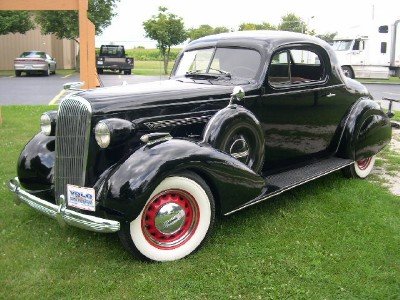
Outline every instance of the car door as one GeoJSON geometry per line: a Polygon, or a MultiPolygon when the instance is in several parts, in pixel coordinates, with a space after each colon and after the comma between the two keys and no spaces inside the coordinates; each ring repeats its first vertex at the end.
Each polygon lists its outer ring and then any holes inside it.
{"type": "Polygon", "coordinates": [[[257,116],[263,125],[266,141],[265,148],[266,158],[263,171],[268,171],[294,164],[307,162],[311,159],[327,156],[332,153],[332,142],[338,126],[349,105],[343,103],[342,94],[334,91],[341,86],[330,83],[330,76],[331,68],[328,54],[321,48],[315,49],[308,45],[302,46],[297,45],[296,47],[288,48],[278,51],[272,55],[265,80],[265,93],[260,97],[259,106],[255,111],[257,116]]]}

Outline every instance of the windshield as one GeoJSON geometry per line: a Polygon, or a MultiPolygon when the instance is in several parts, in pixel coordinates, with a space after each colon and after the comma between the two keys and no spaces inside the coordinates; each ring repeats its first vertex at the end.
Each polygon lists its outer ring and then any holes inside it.
{"type": "Polygon", "coordinates": [[[46,58],[46,56],[44,52],[23,52],[20,57],[23,58],[46,58]]]}
{"type": "Polygon", "coordinates": [[[175,77],[198,75],[223,76],[228,77],[237,77],[251,80],[255,79],[260,66],[261,58],[260,54],[255,50],[240,48],[208,48],[206,49],[202,49],[186,51],[181,58],[174,74],[175,77]]]}
{"type": "Polygon", "coordinates": [[[110,45],[112,46],[101,46],[100,51],[100,55],[103,56],[122,57],[124,57],[125,53],[124,52],[124,47],[122,46],[116,46],[110,45]]]}
{"type": "Polygon", "coordinates": [[[344,51],[349,50],[352,44],[353,40],[335,40],[332,46],[335,51],[344,51]]]}

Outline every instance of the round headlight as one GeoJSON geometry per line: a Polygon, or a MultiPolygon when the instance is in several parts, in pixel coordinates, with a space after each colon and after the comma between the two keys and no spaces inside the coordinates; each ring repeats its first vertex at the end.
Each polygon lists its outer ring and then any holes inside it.
{"type": "Polygon", "coordinates": [[[101,148],[106,148],[109,146],[111,138],[110,130],[108,126],[103,122],[101,121],[97,123],[97,124],[95,127],[95,138],[98,144],[101,148]]]}
{"type": "Polygon", "coordinates": [[[41,132],[46,135],[49,136],[51,133],[52,128],[51,125],[51,119],[49,115],[45,113],[43,114],[42,114],[40,118],[40,122],[41,132]]]}

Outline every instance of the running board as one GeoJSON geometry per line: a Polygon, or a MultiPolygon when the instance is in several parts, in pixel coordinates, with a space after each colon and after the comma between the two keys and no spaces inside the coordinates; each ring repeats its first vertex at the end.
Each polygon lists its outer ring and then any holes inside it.
{"type": "Polygon", "coordinates": [[[225,214],[225,215],[229,215],[233,213],[277,195],[303,184],[353,164],[354,161],[347,159],[332,157],[299,168],[268,176],[264,178],[266,185],[265,193],[232,211],[225,214]]]}

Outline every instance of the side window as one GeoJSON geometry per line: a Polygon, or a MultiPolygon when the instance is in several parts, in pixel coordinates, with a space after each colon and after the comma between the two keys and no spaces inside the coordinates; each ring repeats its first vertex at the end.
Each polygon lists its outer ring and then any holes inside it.
{"type": "Polygon", "coordinates": [[[287,86],[295,86],[295,85],[311,83],[323,80],[325,76],[325,69],[323,65],[323,62],[318,54],[312,50],[297,48],[276,53],[272,58],[268,73],[268,81],[270,85],[274,87],[287,86]]]}
{"type": "Polygon", "coordinates": [[[379,33],[388,33],[389,29],[387,25],[382,25],[381,27],[380,25],[378,29],[379,33]]]}
{"type": "Polygon", "coordinates": [[[383,54],[387,52],[387,43],[386,42],[382,42],[381,45],[381,53],[383,53],[383,54]]]}
{"type": "Polygon", "coordinates": [[[357,40],[354,42],[353,49],[354,50],[359,50],[361,51],[365,49],[364,42],[365,44],[364,40],[357,40]]]}
{"type": "Polygon", "coordinates": [[[268,74],[268,80],[271,85],[277,87],[290,84],[290,76],[289,55],[288,51],[282,51],[284,52],[279,52],[275,54],[272,58],[268,74]]]}

